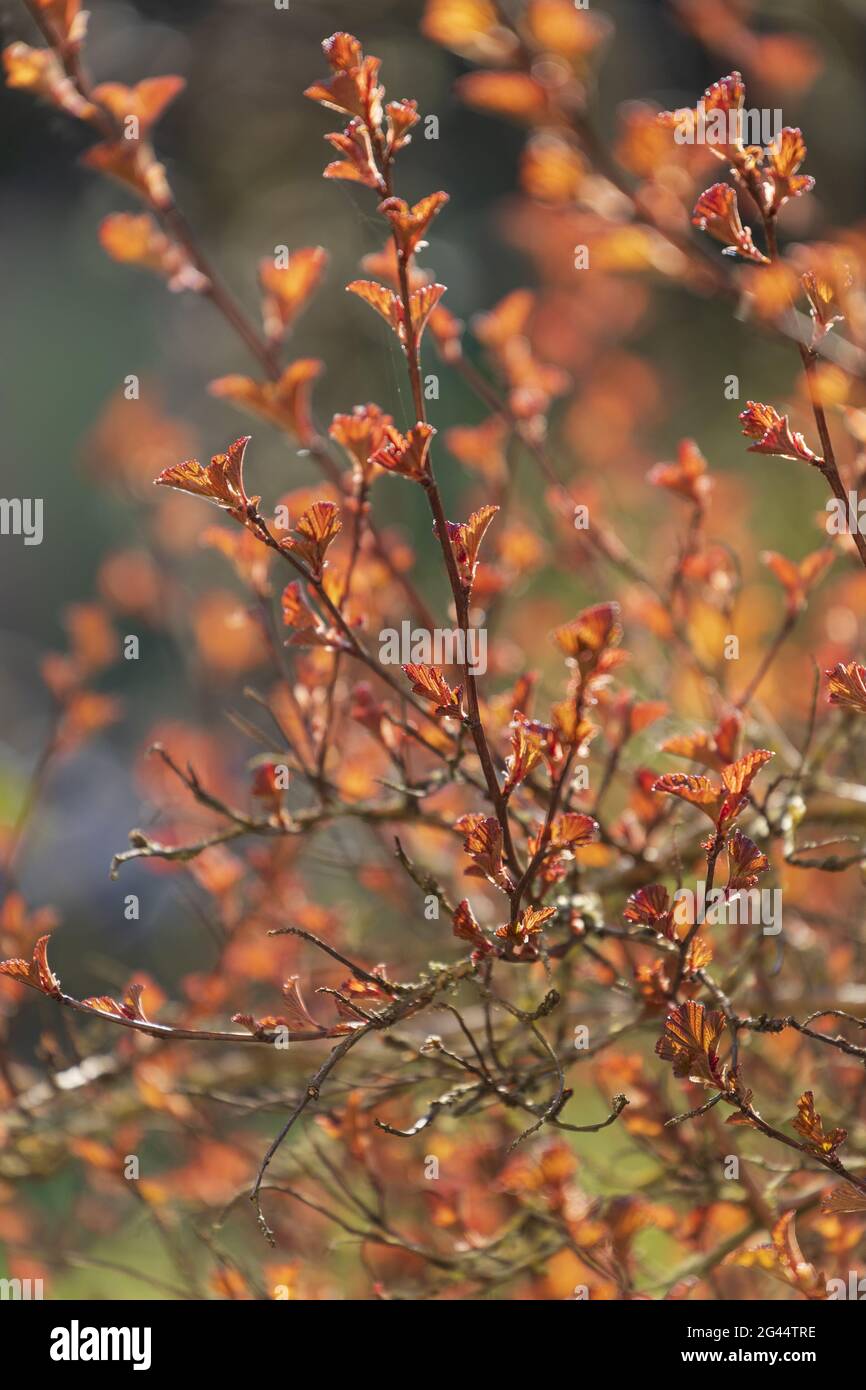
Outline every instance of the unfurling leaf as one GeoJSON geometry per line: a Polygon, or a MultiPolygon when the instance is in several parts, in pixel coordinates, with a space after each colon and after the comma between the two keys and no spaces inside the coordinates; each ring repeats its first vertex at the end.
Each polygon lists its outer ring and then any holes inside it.
{"type": "Polygon", "coordinates": [[[230,445],[226,453],[213,456],[209,465],[204,468],[195,458],[165,469],[155,480],[156,485],[169,487],[211,500],[241,521],[246,521],[251,513],[255,511],[261,499],[247,497],[243,480],[243,466],[245,450],[250,437],[246,435],[230,445]]]}
{"type": "Polygon", "coordinates": [[[329,432],[332,438],[339,442],[351,459],[356,482],[370,483],[375,470],[373,460],[378,451],[384,447],[388,439],[387,429],[394,426],[392,417],[384,412],[374,402],[354,407],[352,414],[337,414],[333,418],[329,432]]]}
{"type": "Polygon", "coordinates": [[[594,672],[600,667],[604,669],[603,657],[605,652],[618,645],[622,636],[619,604],[611,602],[597,605],[582,611],[574,620],[555,629],[551,635],[553,640],[568,659],[578,665],[583,672],[594,672]]]}
{"type": "Polygon", "coordinates": [[[827,548],[810,553],[799,564],[776,552],[770,551],[763,552],[760,557],[782,585],[786,593],[788,610],[792,615],[800,612],[806,605],[806,601],[809,590],[816,584],[833,563],[834,557],[832,550],[827,548]]]}
{"type": "Polygon", "coordinates": [[[2,55],[6,76],[6,84],[11,88],[26,90],[46,100],[78,119],[90,120],[96,113],[94,106],[81,95],[66,73],[56,53],[49,49],[36,49],[23,42],[15,42],[5,48],[2,55]]]}
{"type": "Polygon", "coordinates": [[[426,197],[411,207],[401,198],[394,197],[386,199],[380,206],[379,210],[391,224],[397,244],[403,257],[407,259],[413,255],[420,245],[433,219],[449,200],[447,194],[440,191],[426,197]]]}
{"type": "Polygon", "coordinates": [[[342,528],[338,507],[330,501],[317,501],[302,513],[290,535],[280,541],[281,546],[303,560],[315,578],[320,579],[324,570],[326,554],[342,528]]]}
{"type": "Polygon", "coordinates": [[[763,453],[773,456],[819,464],[819,459],[806,444],[802,434],[793,431],[787,415],[782,416],[771,406],[749,400],[745,410],[739,415],[744,435],[757,441],[749,447],[749,452],[763,453]]]}
{"type": "Polygon", "coordinates": [[[698,807],[714,822],[720,834],[731,827],[747,803],[749,789],[756,774],[773,755],[769,750],[754,750],[722,769],[722,785],[705,776],[697,776],[678,773],[667,774],[657,779],[652,788],[653,792],[673,795],[698,807]]]}
{"type": "Polygon", "coordinates": [[[736,167],[744,165],[748,159],[743,144],[743,110],[745,98],[745,87],[741,74],[736,70],[716,82],[706,89],[697,107],[661,112],[657,118],[659,123],[668,129],[681,131],[688,144],[697,140],[704,142],[715,157],[736,167]],[[710,122],[713,122],[713,139],[708,139],[710,122]],[[706,130],[701,129],[702,123],[706,125],[706,130]]]}
{"type": "Polygon", "coordinates": [[[553,849],[571,851],[585,846],[597,840],[600,834],[598,822],[591,816],[576,812],[567,812],[553,819],[551,824],[548,844],[553,849]]]}
{"type": "Polygon", "coordinates": [[[775,142],[768,150],[768,174],[769,194],[766,211],[774,216],[788,199],[801,196],[814,188],[815,181],[812,176],[799,174],[798,170],[805,159],[807,151],[802,132],[797,128],[785,127],[780,132],[775,142]]]}
{"type": "Polygon", "coordinates": [[[835,1157],[836,1151],[847,1139],[847,1131],[842,1128],[837,1128],[828,1133],[825,1132],[821,1116],[815,1109],[813,1091],[807,1090],[799,1098],[797,1115],[793,1121],[793,1128],[806,1139],[808,1147],[818,1154],[830,1158],[835,1157]]]}
{"type": "Polygon", "coordinates": [[[435,705],[435,714],[457,718],[462,718],[462,685],[452,688],[445,679],[440,667],[421,663],[408,663],[401,667],[412,683],[412,692],[435,705]]]}
{"type": "Polygon", "coordinates": [[[230,401],[254,416],[267,420],[305,445],[309,445],[315,433],[312,420],[311,396],[313,384],[323,370],[323,363],[317,359],[299,359],[286,367],[276,381],[257,382],[243,375],[230,375],[211,381],[208,390],[213,396],[230,401]]]}
{"type": "Polygon", "coordinates": [[[485,505],[471,515],[465,523],[446,522],[449,537],[462,584],[466,592],[471,592],[477,568],[479,547],[486,531],[500,507],[493,505],[485,505]]]}
{"type": "Polygon", "coordinates": [[[202,293],[209,289],[209,281],[191,262],[185,251],[166,237],[153,217],[147,213],[138,214],[118,213],[106,217],[100,225],[99,238],[104,249],[116,261],[153,271],[166,279],[171,290],[176,292],[186,290],[202,293]]]}
{"type": "Polygon", "coordinates": [[[718,1048],[725,1026],[725,1015],[719,1011],[709,1010],[703,1005],[694,1001],[686,1001],[667,1016],[663,1035],[657,1042],[655,1050],[660,1057],[673,1063],[674,1074],[705,1085],[722,1087],[723,1080],[718,1048]]]}
{"type": "Polygon", "coordinates": [[[404,436],[391,425],[385,426],[386,442],[370,457],[370,463],[411,480],[422,482],[429,476],[429,470],[427,460],[431,442],[436,430],[427,423],[419,423],[404,436]]]}
{"type": "MultiPolygon", "coordinates": [[[[355,280],[347,286],[347,291],[356,295],[370,305],[392,328],[404,348],[408,346],[408,335],[403,301],[394,291],[376,282],[367,280],[355,280]]],[[[444,285],[436,283],[423,285],[410,293],[409,300],[412,334],[416,347],[420,342],[430,317],[447,289],[444,285]]]]}
{"type": "Polygon", "coordinates": [[[124,126],[124,139],[135,140],[145,137],[170,103],[185,87],[185,80],[178,76],[165,76],[143,80],[132,87],[116,82],[107,82],[94,87],[92,94],[93,99],[105,108],[119,125],[124,126]],[[134,127],[129,126],[130,118],[136,123],[134,127]],[[135,136],[129,133],[130,129],[136,130],[135,136]]]}
{"type": "Polygon", "coordinates": [[[464,898],[458,905],[453,914],[453,932],[454,936],[470,943],[475,950],[488,955],[493,949],[492,944],[484,934],[474,915],[468,900],[464,898]]]}
{"type": "Polygon", "coordinates": [[[507,797],[529,774],[542,758],[545,747],[540,736],[531,732],[526,723],[520,722],[513,726],[511,736],[511,753],[506,760],[506,780],[502,788],[503,796],[507,797]]]}
{"type": "Polygon", "coordinates": [[[701,194],[692,214],[692,222],[696,227],[724,244],[724,254],[741,256],[745,259],[762,264],[769,264],[767,258],[754,246],[751,230],[744,227],[740,219],[735,191],[729,184],[717,183],[701,194]]]}
{"type": "Polygon", "coordinates": [[[380,59],[364,56],[359,40],[345,32],[337,32],[322,43],[323,52],[332,70],[332,76],[307,88],[304,95],[339,113],[360,119],[371,132],[379,128],[382,117],[382,89],[378,84],[380,59]]]}
{"type": "Polygon", "coordinates": [[[769,863],[767,858],[754,842],[740,830],[736,829],[726,845],[729,875],[726,890],[728,894],[751,888],[757,884],[760,875],[768,870],[769,863]]]}
{"type": "Polygon", "coordinates": [[[652,485],[665,488],[674,492],[701,507],[705,506],[713,486],[706,460],[694,440],[685,439],[680,442],[676,463],[660,463],[654,466],[647,475],[647,479],[652,485]]]}
{"type": "Polygon", "coordinates": [[[668,937],[673,937],[673,906],[667,889],[661,884],[652,884],[637,890],[629,896],[623,915],[625,920],[649,927],[668,937]]]}
{"type": "Polygon", "coordinates": [[[801,283],[809,304],[813,324],[812,347],[816,347],[821,343],[828,332],[838,323],[844,322],[844,315],[840,313],[833,313],[833,308],[836,304],[836,288],[830,282],[810,270],[803,274],[801,283]]]}
{"type": "Polygon", "coordinates": [[[833,669],[827,671],[829,695],[829,703],[866,714],[866,667],[859,663],[853,661],[846,664],[840,663],[833,669]]]}
{"type": "Polygon", "coordinates": [[[144,1023],[149,1021],[141,1004],[141,996],[145,987],[141,984],[134,983],[129,985],[124,999],[120,1002],[109,996],[101,996],[85,998],[82,1003],[93,1010],[144,1023]]]}
{"type": "Polygon", "coordinates": [[[677,735],[660,745],[664,751],[720,770],[735,760],[737,746],[742,726],[742,716],[734,710],[731,714],[724,716],[712,734],[702,730],[690,735],[677,735]]]}
{"type": "Polygon", "coordinates": [[[369,130],[363,121],[353,117],[342,132],[328,133],[325,138],[342,157],[326,166],[323,173],[324,178],[357,182],[381,192],[385,191],[384,181],[378,169],[369,130]]]}
{"type": "Polygon", "coordinates": [[[13,958],[0,962],[0,974],[26,985],[52,997],[59,998],[61,994],[59,981],[50,969],[47,959],[47,946],[50,936],[45,934],[37,940],[33,948],[32,958],[29,962],[19,958],[13,958]]]}
{"type": "Polygon", "coordinates": [[[830,1214],[866,1213],[866,1192],[861,1191],[848,1182],[824,1193],[822,1199],[821,1211],[830,1214]]]}
{"type": "Polygon", "coordinates": [[[259,280],[263,295],[262,310],[264,330],[269,342],[276,343],[290,330],[321,282],[327,266],[328,254],[322,247],[306,247],[290,252],[287,266],[278,265],[273,258],[263,258],[259,264],[259,280]]]}
{"type": "Polygon", "coordinates": [[[538,908],[527,907],[520,914],[515,922],[502,925],[496,929],[495,937],[508,943],[513,954],[519,955],[529,953],[536,954],[538,950],[538,943],[544,924],[555,915],[555,908],[551,907],[538,908]]]}
{"type": "Polygon", "coordinates": [[[502,829],[496,817],[486,817],[479,813],[472,813],[461,817],[455,824],[455,828],[465,835],[463,849],[473,861],[473,867],[466,871],[468,875],[485,878],[504,892],[511,892],[514,885],[508,870],[504,867],[502,829]]]}

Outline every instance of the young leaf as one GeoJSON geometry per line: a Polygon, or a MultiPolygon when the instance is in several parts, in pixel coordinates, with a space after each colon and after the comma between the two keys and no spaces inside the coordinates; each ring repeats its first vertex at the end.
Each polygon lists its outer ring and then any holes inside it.
{"type": "Polygon", "coordinates": [[[678,1077],[687,1077],[696,1083],[722,1088],[723,1082],[718,1046],[725,1028],[725,1016],[719,1011],[709,1010],[703,1005],[694,1001],[686,1001],[667,1016],[663,1035],[657,1042],[655,1050],[660,1057],[673,1063],[674,1074],[678,1077]]]}

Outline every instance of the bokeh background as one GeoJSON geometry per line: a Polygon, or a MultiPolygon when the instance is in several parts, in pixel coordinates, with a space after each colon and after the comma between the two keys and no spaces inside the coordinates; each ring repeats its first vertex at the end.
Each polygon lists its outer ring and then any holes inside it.
{"type": "MultiPolygon", "coordinates": [[[[438,187],[452,200],[437,224],[430,262],[449,289],[448,307],[467,322],[518,284],[535,284],[538,266],[507,228],[525,132],[458,104],[451,85],[467,65],[419,35],[422,0],[296,0],[284,12],[267,0],[92,0],[88,54],[93,77],[129,81],[167,72],[181,73],[189,85],[159,125],[156,141],[182,208],[233,291],[256,314],[255,264],[276,246],[324,245],[332,256],[326,285],[293,336],[293,355],[322,357],[329,367],[315,394],[320,419],[372,399],[408,422],[405,382],[377,319],[343,293],[361,256],[382,244],[370,194],[321,179],[328,120],[301,92],[324,68],[318,44],[334,30],[348,28],[382,59],[390,95],[417,97],[421,111],[439,117],[439,139],[416,137],[400,191],[412,200],[438,187]]],[[[62,606],[97,592],[105,553],[138,543],[137,509],[100,482],[93,433],[132,373],[142,382],[141,410],[161,409],[187,423],[197,454],[205,459],[247,428],[232,409],[206,395],[209,379],[253,366],[209,304],[193,295],[170,295],[158,281],[109,261],[95,235],[102,216],[132,203],[75,162],[88,142],[76,124],[19,92],[0,89],[0,288],[4,345],[1,376],[3,495],[45,498],[45,542],[29,549],[14,537],[0,540],[0,808],[12,819],[50,724],[50,702],[39,675],[40,658],[63,642],[62,606]]],[[[213,945],[181,883],[131,869],[120,884],[109,881],[108,862],[150,810],[134,769],[156,720],[192,720],[236,699],[238,682],[209,672],[183,634],[140,626],[141,659],[119,664],[106,686],[123,700],[123,720],[49,773],[19,866],[20,884],[30,903],[54,903],[66,928],[55,938],[54,961],[72,992],[88,992],[128,964],[148,970],[166,990],[206,959],[213,945]],[[122,899],[130,891],[141,895],[140,921],[124,921],[122,899]]],[[[824,501],[820,482],[802,469],[777,486],[778,475],[744,451],[722,380],[735,372],[758,399],[784,398],[795,372],[790,349],[735,322],[728,305],[697,301],[670,282],[646,304],[621,342],[624,392],[635,384],[626,366],[643,353],[654,373],[641,449],[646,463],[670,457],[679,437],[694,434],[720,477],[749,482],[749,505],[739,522],[765,545],[799,556],[819,543],[813,517],[824,501]]],[[[745,7],[756,30],[797,32],[815,61],[808,82],[772,84],[746,67],[751,105],[783,106],[785,123],[804,126],[819,189],[787,227],[818,239],[866,215],[866,0],[788,0],[745,7]]],[[[737,60],[727,52],[711,58],[666,0],[612,0],[598,6],[617,26],[600,71],[594,105],[602,134],[615,139],[620,105],[639,96],[667,108],[689,103],[737,60]]],[[[270,495],[316,478],[316,470],[265,425],[253,427],[255,490],[270,495]]],[[[617,482],[614,458],[605,460],[622,536],[644,556],[655,498],[635,486],[634,458],[617,482]]],[[[395,486],[378,503],[417,547],[419,579],[433,550],[422,497],[395,486]]],[[[438,428],[481,419],[484,412],[461,383],[444,373],[434,418],[438,428]]],[[[564,477],[591,476],[600,459],[566,431],[553,437],[564,477]]],[[[182,586],[233,585],[220,558],[197,554],[177,577],[182,586]]],[[[23,6],[2,0],[3,42],[34,36],[23,6]]],[[[322,869],[325,893],[351,905],[353,884],[322,869]]],[[[577,352],[566,364],[579,384],[594,366],[577,352]]],[[[447,457],[440,469],[446,499],[459,494],[447,457]]],[[[18,1027],[38,1030],[35,1008],[18,1027]]]]}

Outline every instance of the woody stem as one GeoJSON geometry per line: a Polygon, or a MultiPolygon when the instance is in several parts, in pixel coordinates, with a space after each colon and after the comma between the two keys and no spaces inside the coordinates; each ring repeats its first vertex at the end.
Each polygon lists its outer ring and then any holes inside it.
{"type": "MultiPolygon", "coordinates": [[[[502,834],[506,859],[512,871],[519,874],[520,869],[511,833],[507,806],[494,765],[481,716],[476,679],[469,665],[468,650],[469,612],[467,591],[463,585],[449,536],[447,520],[431,460],[428,453],[428,472],[423,484],[434,521],[434,529],[440,544],[450,584],[458,625],[465,637],[464,661],[461,668],[466,689],[468,708],[468,725],[502,834]]],[[[413,320],[409,274],[410,255],[405,252],[394,228],[393,239],[397,261],[405,338],[405,351],[417,423],[427,423],[421,376],[419,344],[413,320]]],[[[389,160],[383,155],[382,170],[387,198],[393,194],[392,173],[389,160]]]]}

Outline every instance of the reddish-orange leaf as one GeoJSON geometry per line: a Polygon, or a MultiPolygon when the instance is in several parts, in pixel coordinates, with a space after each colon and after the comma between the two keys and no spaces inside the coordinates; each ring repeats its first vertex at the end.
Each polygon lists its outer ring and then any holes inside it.
{"type": "Polygon", "coordinates": [[[465,523],[457,523],[447,522],[448,534],[463,587],[471,592],[477,568],[479,547],[486,531],[500,507],[493,505],[485,505],[471,515],[465,523]]]}
{"type": "Polygon", "coordinates": [[[444,437],[447,448],[464,466],[476,472],[492,486],[501,484],[507,473],[507,465],[504,446],[509,434],[508,422],[501,416],[493,415],[477,427],[455,427],[448,430],[444,437]]]}
{"type": "Polygon", "coordinates": [[[825,673],[828,679],[829,703],[866,714],[866,667],[859,663],[853,661],[846,664],[841,663],[825,673]]]}
{"type": "Polygon", "coordinates": [[[401,667],[412,683],[413,693],[433,703],[437,715],[462,718],[462,686],[450,687],[439,666],[420,663],[408,663],[401,667]]]}
{"type": "Polygon", "coordinates": [[[458,79],[455,85],[459,96],[468,104],[482,111],[520,121],[532,123],[540,121],[548,114],[548,97],[545,87],[529,74],[515,71],[496,71],[492,72],[472,72],[458,79]]]}
{"type": "Polygon", "coordinates": [[[737,745],[742,726],[742,719],[738,712],[734,711],[721,719],[719,724],[712,733],[700,730],[690,735],[676,735],[662,744],[662,750],[720,770],[735,760],[737,745]]]}
{"type": "Polygon", "coordinates": [[[386,442],[370,456],[371,463],[411,480],[421,481],[429,474],[427,459],[431,442],[436,430],[427,423],[418,423],[404,436],[390,424],[384,427],[386,442]]]}
{"type": "Polygon", "coordinates": [[[692,224],[724,244],[724,254],[741,256],[745,259],[761,264],[769,264],[767,258],[754,245],[750,229],[744,227],[740,219],[735,191],[729,184],[717,183],[701,194],[692,214],[692,224]]]}
{"type": "Polygon", "coordinates": [[[305,563],[316,578],[321,578],[327,552],[342,528],[338,507],[330,501],[317,501],[304,511],[298,520],[291,534],[280,541],[281,546],[295,554],[305,563]]]}
{"type": "MultiPolygon", "coordinates": [[[[437,283],[424,286],[412,292],[410,299],[411,318],[416,344],[420,343],[421,339],[428,324],[446,290],[444,285],[437,283]]],[[[399,335],[402,342],[405,342],[405,334],[401,328],[399,335]]]]}
{"type": "Polygon", "coordinates": [[[830,1214],[866,1213],[866,1193],[857,1189],[849,1182],[823,1193],[821,1211],[830,1214]]]}
{"type": "Polygon", "coordinates": [[[477,950],[487,954],[493,949],[491,943],[485,936],[475,917],[468,899],[463,899],[453,913],[453,933],[455,937],[469,942],[477,950]]]}
{"type": "Polygon", "coordinates": [[[503,796],[509,796],[514,789],[521,784],[542,758],[544,747],[541,737],[530,730],[526,723],[518,722],[512,727],[511,738],[511,753],[506,760],[506,780],[502,788],[503,796]]]}
{"type": "Polygon", "coordinates": [[[489,0],[428,0],[421,25],[422,33],[430,40],[476,61],[499,61],[509,58],[517,40],[503,27],[495,5],[489,0]]]}
{"type": "Polygon", "coordinates": [[[43,935],[34,944],[31,962],[16,957],[0,962],[0,975],[4,975],[12,979],[53,997],[59,997],[61,993],[59,982],[49,967],[47,959],[47,947],[50,935],[43,935]]]}
{"type": "Polygon", "coordinates": [[[240,375],[231,375],[214,380],[209,385],[209,393],[221,399],[226,399],[251,414],[267,420],[305,445],[309,444],[315,432],[312,420],[312,387],[324,367],[319,359],[299,359],[285,368],[277,380],[259,383],[248,377],[240,375]]]}
{"type": "Polygon", "coordinates": [[[802,132],[797,128],[785,127],[780,132],[775,143],[768,148],[768,163],[772,175],[771,182],[772,195],[768,200],[769,210],[776,213],[789,198],[801,196],[814,188],[815,182],[813,176],[801,175],[797,172],[805,159],[807,151],[802,132]]]}
{"type": "Polygon", "coordinates": [[[93,99],[101,104],[123,128],[124,139],[133,141],[144,137],[159,118],[169,104],[185,87],[185,80],[178,76],[165,76],[143,80],[132,87],[116,82],[106,82],[95,87],[92,93],[93,99]]]}
{"type": "Polygon", "coordinates": [[[745,794],[759,771],[774,755],[771,751],[764,749],[758,749],[749,752],[725,768],[722,773],[722,780],[727,790],[733,794],[745,794]]]}
{"type": "Polygon", "coordinates": [[[756,885],[760,875],[768,870],[769,863],[767,858],[754,842],[737,828],[725,846],[728,860],[728,875],[727,892],[733,892],[750,888],[756,885]]]}
{"type": "Polygon", "coordinates": [[[713,809],[719,804],[722,789],[707,777],[678,773],[670,773],[657,778],[652,787],[652,791],[675,796],[699,807],[714,819],[713,809]]]}
{"type": "Polygon", "coordinates": [[[626,920],[650,927],[666,936],[672,936],[673,907],[668,891],[662,884],[652,884],[639,889],[629,896],[623,915],[626,920]]]}
{"type": "Polygon", "coordinates": [[[410,142],[412,136],[408,133],[418,122],[419,118],[417,101],[413,99],[405,99],[388,102],[385,109],[387,124],[387,146],[389,153],[393,154],[410,142]]]}
{"type": "Polygon", "coordinates": [[[404,199],[395,197],[388,198],[381,204],[379,210],[390,222],[397,242],[404,257],[408,258],[417,250],[434,218],[449,200],[447,193],[439,191],[425,197],[411,208],[404,199]]]}
{"type": "Polygon", "coordinates": [[[354,280],[346,287],[347,291],[356,295],[371,306],[399,336],[403,331],[403,318],[402,305],[399,297],[395,292],[376,282],[367,280],[354,280]]]}
{"type": "Polygon", "coordinates": [[[722,770],[722,781],[727,793],[723,800],[718,817],[718,824],[720,831],[729,828],[737,818],[747,802],[748,792],[754,778],[763,766],[774,756],[772,752],[762,749],[749,752],[722,770]]]}
{"type": "Polygon", "coordinates": [[[591,816],[577,812],[567,812],[553,819],[551,824],[548,845],[555,850],[573,850],[587,845],[597,840],[600,833],[598,822],[591,816]]]}
{"type": "Polygon", "coordinates": [[[705,506],[712,488],[712,481],[709,475],[707,462],[695,441],[690,439],[683,439],[679,445],[676,463],[660,463],[654,466],[647,475],[648,481],[652,484],[675,492],[699,506],[705,506]]]}
{"type": "Polygon", "coordinates": [[[369,130],[362,120],[353,117],[343,132],[328,133],[325,138],[342,157],[326,166],[323,174],[325,178],[353,181],[381,192],[385,192],[385,184],[377,165],[369,130]]]}
{"type": "Polygon", "coordinates": [[[595,658],[604,648],[617,645],[621,639],[622,631],[619,621],[620,609],[617,603],[610,602],[596,605],[583,611],[572,621],[554,630],[552,638],[566,656],[582,665],[589,659],[595,658]]]}
{"type": "Polygon", "coordinates": [[[474,862],[473,867],[466,872],[472,876],[485,878],[505,892],[510,892],[513,887],[512,878],[503,864],[502,829],[496,817],[486,817],[478,812],[462,816],[455,824],[455,828],[465,834],[464,850],[474,862]]]}
{"type": "Polygon", "coordinates": [[[792,613],[799,612],[805,605],[808,592],[820,579],[834,561],[834,555],[830,547],[810,553],[799,564],[776,552],[770,551],[762,552],[760,558],[774,574],[786,592],[788,610],[792,613]]]}
{"type": "Polygon", "coordinates": [[[744,435],[757,441],[749,447],[749,451],[790,459],[814,463],[818,461],[817,457],[806,444],[802,434],[793,431],[787,415],[782,416],[773,407],[749,400],[745,409],[739,417],[744,435]]]}
{"type": "Polygon", "coordinates": [[[740,73],[735,71],[719,80],[706,89],[697,108],[685,108],[660,113],[657,120],[668,129],[681,129],[689,142],[702,141],[714,156],[723,161],[740,166],[747,157],[743,145],[742,112],[745,96],[745,87],[740,73]],[[701,129],[702,119],[709,132],[709,121],[716,115],[716,125],[722,125],[717,139],[709,140],[701,129]],[[724,116],[725,120],[718,122],[719,112],[724,116]]]}
{"type": "Polygon", "coordinates": [[[259,264],[259,279],[263,294],[262,312],[265,331],[269,341],[276,342],[291,328],[320,284],[327,266],[328,254],[322,247],[306,247],[290,253],[287,265],[278,264],[273,258],[263,258],[259,264]]]}
{"type": "Polygon", "coordinates": [[[193,459],[165,469],[155,480],[156,485],[167,486],[213,501],[242,520],[258,507],[260,497],[251,498],[246,495],[243,479],[244,453],[250,437],[238,438],[225,453],[214,456],[206,468],[193,459]]]}
{"type": "Polygon", "coordinates": [[[844,315],[840,313],[833,313],[833,308],[839,307],[836,301],[836,288],[828,281],[812,271],[807,271],[800,279],[810,307],[810,313],[813,323],[812,346],[817,347],[829,331],[838,323],[844,322],[844,315]]]}
{"type": "Polygon", "coordinates": [[[32,92],[79,119],[90,120],[96,113],[94,106],[82,97],[67,75],[56,53],[50,49],[36,49],[23,42],[15,42],[4,49],[2,54],[7,86],[32,92]]]}
{"type": "Polygon", "coordinates": [[[144,986],[138,983],[129,984],[124,1000],[120,1002],[109,996],[101,996],[85,998],[83,1004],[97,1011],[115,1015],[124,1018],[141,1022],[149,1022],[141,1004],[141,996],[143,992],[144,986]]]}
{"type": "Polygon", "coordinates": [[[807,1090],[799,1097],[797,1115],[793,1121],[794,1129],[804,1137],[809,1147],[818,1154],[828,1157],[834,1157],[837,1149],[844,1143],[847,1137],[847,1131],[842,1128],[836,1128],[829,1133],[825,1132],[821,1116],[815,1109],[813,1091],[807,1090]]]}
{"type": "Polygon", "coordinates": [[[190,290],[204,293],[209,287],[209,281],[190,261],[185,251],[166,237],[153,217],[147,213],[138,214],[116,213],[105,218],[99,227],[99,239],[106,252],[116,261],[153,271],[166,279],[172,291],[190,290]]]}
{"type": "Polygon", "coordinates": [[[365,57],[358,39],[344,32],[338,32],[322,43],[323,51],[332,69],[332,78],[312,84],[304,93],[307,97],[343,114],[361,119],[371,130],[378,128],[382,114],[382,89],[378,84],[380,60],[374,57],[365,57]]]}
{"type": "Polygon", "coordinates": [[[162,208],[170,208],[172,199],[164,168],[156,159],[150,146],[145,143],[121,138],[115,141],[107,141],[93,146],[81,156],[81,163],[87,167],[116,180],[147,202],[162,208]]]}
{"type": "Polygon", "coordinates": [[[655,1050],[658,1055],[674,1064],[674,1074],[703,1084],[722,1087],[722,1076],[718,1048],[725,1026],[725,1015],[719,1011],[709,1010],[703,1005],[694,1001],[686,1001],[667,1015],[663,1036],[657,1042],[655,1050]]]}
{"type": "Polygon", "coordinates": [[[393,425],[392,417],[384,412],[374,403],[355,406],[352,414],[338,414],[334,416],[329,431],[330,435],[342,445],[351,460],[356,478],[369,482],[374,470],[370,460],[387,440],[386,428],[393,425]]]}
{"type": "Polygon", "coordinates": [[[554,916],[556,909],[552,907],[539,908],[527,907],[520,914],[515,922],[502,925],[495,930],[495,937],[515,944],[518,949],[529,947],[535,948],[536,944],[533,939],[541,933],[544,923],[554,916]]]}
{"type": "Polygon", "coordinates": [[[288,627],[296,627],[306,625],[310,617],[310,612],[303,600],[299,581],[295,580],[286,585],[281,596],[281,610],[283,624],[288,627]]]}

